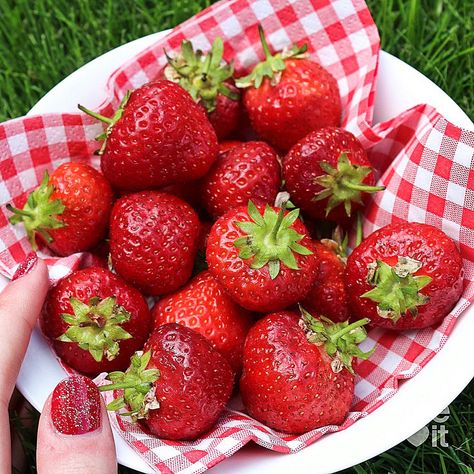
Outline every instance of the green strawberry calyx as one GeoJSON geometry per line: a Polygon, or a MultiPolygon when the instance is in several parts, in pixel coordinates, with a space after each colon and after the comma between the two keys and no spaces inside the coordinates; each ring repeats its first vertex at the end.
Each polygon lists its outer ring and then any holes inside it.
{"type": "Polygon", "coordinates": [[[148,418],[150,410],[155,410],[159,408],[160,404],[156,396],[155,389],[155,382],[160,378],[160,370],[153,368],[147,369],[151,356],[151,351],[144,352],[138,351],[131,358],[131,363],[128,369],[124,372],[117,371],[109,373],[107,377],[112,383],[98,387],[100,391],[123,390],[122,394],[107,405],[107,409],[111,411],[117,411],[122,409],[128,407],[130,411],[125,413],[121,413],[122,416],[129,416],[135,421],[148,418]]]}
{"type": "Polygon", "coordinates": [[[22,209],[16,208],[9,204],[6,205],[7,210],[14,214],[9,218],[9,222],[14,225],[23,222],[28,238],[33,250],[37,250],[36,235],[38,234],[48,243],[54,241],[49,232],[52,229],[64,228],[65,224],[57,218],[64,212],[65,207],[60,199],[51,199],[51,196],[54,191],[54,186],[49,183],[49,175],[46,170],[39,187],[30,193],[24,206],[22,209]]]}
{"type": "Polygon", "coordinates": [[[349,321],[339,323],[335,323],[322,315],[317,319],[300,306],[301,316],[300,323],[300,327],[305,331],[308,341],[319,346],[323,346],[327,354],[332,358],[331,365],[333,373],[340,373],[345,367],[350,373],[354,374],[352,363],[354,357],[366,360],[372,355],[375,349],[365,352],[359,349],[358,345],[367,338],[367,332],[363,326],[370,322],[369,318],[365,318],[349,324],[349,321]]]}
{"type": "Polygon", "coordinates": [[[377,303],[377,312],[380,317],[390,319],[395,323],[404,315],[408,312],[415,318],[418,313],[418,306],[428,303],[429,297],[419,292],[424,288],[432,281],[431,277],[424,275],[413,276],[423,266],[420,261],[404,256],[399,256],[397,264],[392,267],[381,260],[377,260],[368,265],[368,273],[367,280],[374,288],[361,295],[362,298],[367,298],[377,303]]]}
{"type": "Polygon", "coordinates": [[[324,188],[314,196],[313,201],[318,201],[329,198],[326,208],[326,216],[335,208],[340,205],[344,205],[347,216],[351,216],[352,201],[363,205],[362,196],[363,193],[373,193],[384,190],[385,186],[370,186],[363,183],[363,181],[372,170],[371,166],[361,166],[352,164],[348,157],[346,152],[342,152],[338,159],[336,168],[324,161],[319,163],[324,174],[315,178],[315,183],[324,188]]]}
{"type": "Polygon", "coordinates": [[[303,44],[301,47],[294,45],[290,48],[272,55],[265,37],[264,30],[259,23],[258,30],[262,46],[265,56],[265,60],[257,64],[249,75],[236,79],[236,86],[240,88],[246,88],[252,86],[255,88],[259,88],[266,76],[271,80],[271,85],[275,85],[280,82],[281,76],[286,67],[285,63],[285,59],[301,59],[307,57],[307,43],[303,44]]]}
{"type": "Polygon", "coordinates": [[[165,67],[164,74],[167,80],[177,83],[183,88],[190,93],[195,102],[201,102],[209,114],[215,110],[217,101],[217,96],[221,94],[232,100],[239,100],[240,94],[230,89],[225,83],[232,78],[234,72],[233,63],[228,64],[223,61],[224,46],[221,37],[216,37],[208,54],[204,54],[201,50],[194,51],[191,41],[185,40],[181,43],[181,53],[173,58],[169,56],[165,53],[169,64],[165,67]]]}
{"type": "Polygon", "coordinates": [[[58,341],[70,343],[73,342],[78,344],[81,349],[89,351],[95,361],[101,362],[104,356],[109,361],[115,359],[119,352],[119,341],[132,338],[132,336],[120,326],[131,319],[131,314],[121,306],[116,304],[116,298],[112,296],[102,299],[95,297],[91,298],[87,304],[74,297],[70,297],[70,304],[74,314],[64,313],[60,316],[69,326],[65,333],[57,338],[58,341]]]}
{"type": "Polygon", "coordinates": [[[298,218],[300,209],[294,209],[285,215],[286,203],[282,205],[278,212],[267,204],[262,216],[253,202],[249,199],[247,211],[251,221],[236,222],[235,225],[247,235],[237,238],[234,242],[234,246],[240,249],[238,256],[244,260],[253,258],[250,267],[254,269],[259,269],[267,265],[272,280],[278,276],[282,263],[291,270],[299,270],[294,253],[304,256],[311,255],[313,252],[299,243],[304,237],[291,227],[298,218]]]}
{"type": "Polygon", "coordinates": [[[131,91],[127,91],[120,104],[118,108],[112,117],[106,117],[83,106],[84,105],[78,104],[79,110],[96,119],[108,125],[105,131],[96,137],[96,141],[103,141],[101,148],[96,152],[98,155],[102,155],[104,153],[107,141],[107,139],[112,131],[114,125],[122,116],[126,106],[129,100],[131,95],[131,91]]]}

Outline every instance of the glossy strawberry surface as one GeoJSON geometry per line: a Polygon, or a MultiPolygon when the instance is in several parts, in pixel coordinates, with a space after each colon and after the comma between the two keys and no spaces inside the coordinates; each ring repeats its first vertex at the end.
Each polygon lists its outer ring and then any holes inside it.
{"type": "Polygon", "coordinates": [[[63,222],[64,227],[51,230],[50,234],[53,239],[48,245],[57,255],[65,256],[89,249],[95,245],[104,237],[113,202],[113,194],[109,184],[102,174],[90,166],[83,163],[72,162],[61,164],[50,176],[50,183],[55,188],[50,200],[60,199],[66,208],[59,218],[63,222]]]}
{"type": "Polygon", "coordinates": [[[233,372],[225,358],[211,346],[209,342],[197,332],[178,324],[171,323],[161,326],[154,331],[145,345],[144,352],[151,351],[151,358],[147,368],[157,368],[160,372],[160,376],[154,384],[156,397],[160,405],[158,409],[150,411],[147,420],[143,422],[151,433],[161,438],[172,440],[181,440],[194,439],[212,428],[222,412],[231,395],[233,384],[233,372]]]}
{"type": "Polygon", "coordinates": [[[254,141],[235,145],[224,156],[220,156],[202,182],[202,199],[208,212],[216,219],[229,210],[238,206],[247,205],[249,198],[256,202],[273,204],[280,188],[281,180],[280,166],[277,153],[267,143],[254,141]]]}
{"type": "MultiPolygon", "coordinates": [[[[341,128],[328,127],[309,134],[292,147],[283,160],[283,175],[292,200],[305,213],[313,218],[320,219],[327,219],[343,223],[349,220],[343,202],[327,213],[328,199],[316,200],[318,193],[324,192],[324,187],[315,180],[326,174],[320,163],[327,164],[335,168],[342,153],[346,153],[351,165],[371,167],[366,152],[357,138],[350,132],[341,128]]],[[[372,186],[375,182],[374,174],[371,170],[363,180],[363,184],[372,186]]],[[[351,215],[361,207],[361,203],[353,201],[351,205],[351,215]]]]}
{"type": "Polygon", "coordinates": [[[185,202],[175,196],[155,191],[145,191],[121,197],[115,204],[111,215],[110,232],[110,254],[114,269],[127,281],[147,294],[160,295],[174,291],[184,284],[190,278],[197,250],[200,227],[198,218],[194,210],[185,202]]]}
{"type": "MultiPolygon", "coordinates": [[[[208,240],[206,255],[207,261],[212,274],[238,304],[252,311],[267,312],[280,310],[303,299],[308,292],[314,279],[318,261],[314,255],[304,255],[294,254],[299,270],[290,269],[282,262],[278,276],[271,278],[268,265],[258,268],[251,268],[253,258],[243,259],[239,257],[239,250],[234,244],[235,240],[246,235],[238,226],[237,222],[252,222],[246,207],[240,207],[231,210],[218,219],[212,228],[208,240]]],[[[299,243],[311,251],[313,244],[303,223],[298,218],[290,227],[303,236],[299,243]]],[[[263,212],[263,206],[259,206],[259,210],[263,212]]],[[[273,209],[278,212],[278,208],[273,209]]]]}
{"type": "Polygon", "coordinates": [[[205,175],[216,158],[218,149],[216,134],[203,109],[195,103],[189,94],[178,85],[166,80],[157,80],[146,84],[132,92],[121,117],[112,127],[102,156],[101,165],[104,174],[113,186],[121,190],[139,190],[195,180],[205,175]]]}
{"type": "Polygon", "coordinates": [[[152,324],[149,310],[145,300],[139,291],[125,283],[122,279],[106,269],[97,267],[91,267],[86,269],[75,271],[60,281],[49,292],[41,318],[41,326],[44,333],[50,340],[57,355],[69,366],[89,376],[95,376],[102,372],[106,372],[125,369],[129,364],[131,355],[142,348],[149,335],[152,324]],[[103,299],[111,296],[116,298],[116,303],[124,308],[130,315],[130,319],[120,326],[133,337],[128,339],[119,341],[119,353],[114,359],[109,361],[104,357],[101,362],[96,362],[88,350],[81,349],[76,342],[64,342],[57,340],[70,326],[62,319],[61,314],[74,314],[70,302],[70,298],[74,297],[86,304],[93,298],[97,297],[103,299]]]}
{"type": "Polygon", "coordinates": [[[177,292],[160,299],[153,309],[152,313],[156,328],[163,324],[175,322],[183,325],[200,333],[210,341],[214,348],[224,355],[236,373],[240,372],[242,364],[242,354],[245,337],[253,322],[253,318],[250,312],[238,306],[227,294],[222,287],[212,276],[209,271],[204,271],[199,274],[186,286],[177,292]]]}
{"type": "Polygon", "coordinates": [[[242,399],[249,414],[257,420],[278,431],[297,434],[307,432],[318,427],[342,423],[346,417],[352,401],[354,389],[354,376],[345,368],[335,374],[331,367],[331,359],[321,346],[309,342],[304,331],[299,325],[300,317],[296,312],[285,311],[268,315],[259,321],[251,328],[245,343],[243,372],[240,384],[242,399]]]}
{"type": "Polygon", "coordinates": [[[285,68],[278,83],[274,84],[266,77],[259,88],[250,87],[244,91],[244,104],[253,127],[261,138],[282,150],[287,150],[311,131],[328,126],[339,126],[341,118],[341,106],[338,86],[336,81],[331,74],[316,62],[306,59],[286,59],[285,68]]]}
{"type": "Polygon", "coordinates": [[[335,251],[320,243],[315,243],[315,249],[314,251],[318,261],[318,266],[313,284],[305,299],[300,303],[309,313],[314,314],[323,315],[335,322],[340,322],[348,320],[350,315],[348,304],[348,299],[345,286],[345,264],[335,251]]]}
{"type": "Polygon", "coordinates": [[[453,240],[440,230],[427,224],[402,222],[388,225],[374,232],[359,245],[349,256],[346,271],[346,284],[351,310],[356,317],[369,317],[372,325],[395,330],[418,329],[440,323],[458,301],[463,291],[463,265],[462,258],[453,240]],[[431,278],[430,282],[420,290],[419,294],[426,298],[426,302],[417,306],[416,314],[405,313],[395,322],[387,317],[382,317],[377,309],[378,303],[363,295],[375,287],[368,281],[370,265],[377,261],[382,261],[392,267],[396,265],[399,257],[408,257],[421,263],[421,267],[413,273],[413,277],[424,276],[431,278]]]}

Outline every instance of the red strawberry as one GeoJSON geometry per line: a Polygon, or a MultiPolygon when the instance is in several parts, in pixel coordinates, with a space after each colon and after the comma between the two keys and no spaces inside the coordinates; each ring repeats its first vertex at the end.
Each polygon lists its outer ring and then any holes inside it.
{"type": "Polygon", "coordinates": [[[237,305],[225,292],[221,286],[207,270],[196,276],[187,286],[175,293],[160,299],[153,309],[152,313],[155,323],[155,327],[168,323],[179,323],[198,332],[208,339],[215,349],[219,351],[227,359],[235,373],[240,373],[242,362],[242,352],[246,335],[253,321],[251,313],[237,305]]]}
{"type": "Polygon", "coordinates": [[[113,194],[110,186],[106,179],[97,171],[87,164],[77,162],[63,163],[49,176],[47,170],[39,187],[30,194],[25,205],[21,210],[7,204],[7,209],[15,214],[9,219],[12,224],[23,222],[32,247],[37,248],[36,238],[39,237],[52,250],[58,255],[65,256],[87,250],[99,243],[105,234],[113,202],[113,194]]]}
{"type": "Polygon", "coordinates": [[[292,201],[311,217],[318,219],[327,219],[344,223],[357,209],[363,205],[364,193],[371,193],[385,189],[381,186],[373,186],[375,182],[374,174],[366,153],[358,139],[351,133],[341,128],[328,127],[312,132],[300,141],[288,152],[283,162],[283,173],[287,189],[291,196],[292,201]]]}
{"type": "Polygon", "coordinates": [[[307,45],[300,48],[295,45],[291,49],[276,54],[272,57],[262,29],[259,25],[259,33],[266,59],[256,66],[250,75],[236,80],[236,86],[245,88],[243,101],[252,125],[262,138],[282,150],[287,150],[311,131],[327,126],[339,126],[341,117],[341,102],[337,83],[331,74],[318,64],[308,59],[304,59],[307,45]]]}
{"type": "Polygon", "coordinates": [[[202,187],[202,198],[207,211],[216,219],[231,209],[239,206],[246,205],[250,199],[257,202],[273,204],[280,188],[281,182],[280,166],[277,153],[268,145],[263,142],[247,142],[235,146],[224,156],[220,157],[203,180],[202,187]]]}
{"type": "Polygon", "coordinates": [[[57,285],[50,290],[41,319],[42,331],[49,337],[58,356],[71,367],[91,377],[105,371],[122,370],[126,368],[133,353],[143,347],[151,328],[151,321],[149,309],[142,295],[135,289],[127,284],[120,278],[104,268],[92,267],[76,271],[59,281],[57,285]]]}
{"type": "Polygon", "coordinates": [[[118,110],[112,118],[104,117],[81,106],[79,108],[90,115],[108,124],[107,131],[99,137],[105,139],[100,151],[102,171],[113,186],[120,190],[135,191],[195,180],[205,175],[216,158],[218,149],[216,135],[205,113],[181,87],[169,81],[157,80],[146,84],[125,96],[118,110]]]}
{"type": "Polygon", "coordinates": [[[190,93],[195,102],[201,104],[207,113],[208,117],[216,132],[218,139],[222,140],[236,129],[240,115],[240,94],[233,82],[233,65],[223,62],[224,47],[221,37],[216,37],[209,53],[205,54],[200,50],[194,51],[191,41],[185,40],[181,43],[181,53],[174,58],[168,57],[168,64],[160,76],[178,84],[190,93]]]}
{"type": "Polygon", "coordinates": [[[247,207],[235,208],[224,215],[214,224],[209,235],[206,256],[210,271],[217,280],[238,304],[252,311],[265,312],[281,310],[301,300],[307,294],[314,279],[317,266],[317,258],[312,252],[313,244],[304,225],[298,218],[299,209],[287,212],[282,209],[261,206],[257,207],[250,200],[247,207]]]}
{"type": "Polygon", "coordinates": [[[257,420],[278,431],[299,434],[324,426],[341,424],[349,413],[354,391],[354,377],[351,363],[354,356],[366,359],[373,352],[363,353],[356,345],[366,338],[366,333],[362,326],[369,320],[362,320],[352,324],[344,323],[335,324],[325,318],[317,319],[304,311],[301,317],[295,312],[286,311],[269,315],[260,320],[251,328],[245,343],[244,352],[243,373],[240,384],[242,399],[249,414],[257,420]]]}
{"type": "Polygon", "coordinates": [[[458,301],[463,291],[463,265],[462,258],[454,242],[439,229],[426,224],[403,222],[386,226],[374,232],[357,247],[349,257],[346,270],[346,284],[351,309],[355,316],[369,317],[372,325],[397,330],[424,328],[438,323],[444,318],[458,301]]]}
{"type": "Polygon", "coordinates": [[[306,297],[302,302],[302,306],[312,314],[317,314],[325,316],[334,322],[342,322],[348,320],[350,315],[349,311],[348,302],[345,286],[345,258],[338,255],[336,250],[337,246],[336,242],[329,240],[324,240],[323,243],[315,243],[315,247],[313,250],[318,261],[318,267],[316,271],[316,277],[310,290],[306,297]]]}
{"type": "Polygon", "coordinates": [[[233,385],[233,373],[228,363],[222,355],[214,349],[204,337],[192,330],[180,325],[172,323],[161,326],[153,332],[145,346],[143,355],[132,356],[131,365],[125,373],[119,372],[110,373],[108,377],[113,384],[100,387],[100,391],[125,388],[123,396],[108,404],[108,410],[117,410],[127,406],[132,419],[139,419],[151,433],[160,438],[171,440],[192,440],[211,429],[218,419],[230,397],[233,385]]]}
{"type": "Polygon", "coordinates": [[[195,212],[187,203],[172,195],[155,191],[146,191],[121,197],[115,204],[112,211],[110,226],[110,254],[114,269],[126,280],[147,294],[160,295],[174,291],[184,284],[191,275],[194,259],[196,255],[200,228],[199,220],[195,212]]]}

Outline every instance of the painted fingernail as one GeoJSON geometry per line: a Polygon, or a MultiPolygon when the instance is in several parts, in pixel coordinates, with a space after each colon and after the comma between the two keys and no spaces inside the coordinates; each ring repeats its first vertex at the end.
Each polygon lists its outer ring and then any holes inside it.
{"type": "Polygon", "coordinates": [[[101,421],[101,413],[100,394],[95,384],[88,378],[81,376],[73,376],[60,382],[53,391],[51,402],[51,414],[52,422],[55,428],[59,433],[67,435],[79,435],[91,432],[96,430],[100,427],[101,421]]]}
{"type": "Polygon", "coordinates": [[[15,281],[29,273],[35,267],[38,260],[37,254],[34,252],[30,252],[27,256],[25,260],[19,265],[15,273],[12,278],[12,281],[15,281]]]}

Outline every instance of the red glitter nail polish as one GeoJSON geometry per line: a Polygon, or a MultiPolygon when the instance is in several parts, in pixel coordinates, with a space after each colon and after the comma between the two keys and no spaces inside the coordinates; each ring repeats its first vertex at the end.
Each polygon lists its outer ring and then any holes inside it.
{"type": "Polygon", "coordinates": [[[34,252],[30,252],[32,253],[29,253],[25,260],[19,265],[15,273],[12,278],[12,281],[18,280],[18,279],[27,274],[34,268],[38,260],[37,254],[34,252]]]}
{"type": "Polygon", "coordinates": [[[53,391],[51,402],[51,416],[54,427],[59,433],[69,435],[78,435],[91,432],[99,428],[101,423],[101,414],[100,395],[98,390],[94,383],[88,378],[81,376],[73,376],[60,382],[53,391]]]}

